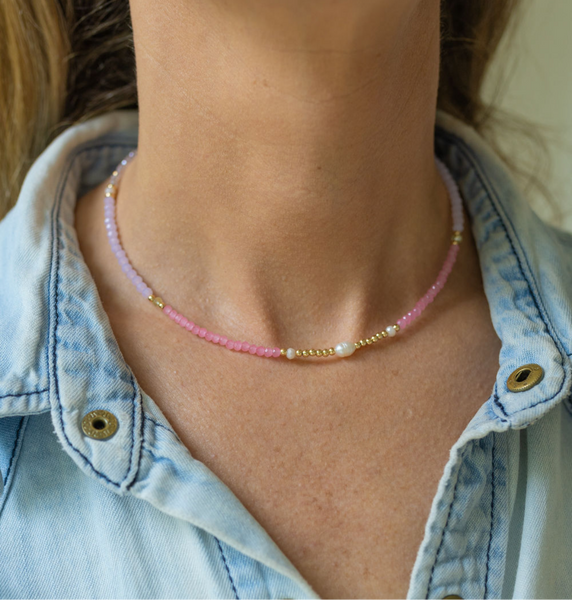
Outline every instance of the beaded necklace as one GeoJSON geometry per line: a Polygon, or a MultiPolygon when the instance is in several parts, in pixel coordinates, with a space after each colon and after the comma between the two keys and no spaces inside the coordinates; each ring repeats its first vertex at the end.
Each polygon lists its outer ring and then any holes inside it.
{"type": "Polygon", "coordinates": [[[136,151],[131,151],[120,163],[113,172],[105,192],[104,205],[105,224],[108,240],[121,268],[140,294],[156,306],[177,325],[205,340],[231,350],[245,352],[259,357],[274,358],[285,357],[289,359],[304,357],[348,357],[358,349],[371,345],[383,339],[395,337],[397,333],[409,326],[425,309],[434,299],[444,286],[456,260],[462,238],[463,222],[462,201],[456,183],[444,163],[435,157],[436,166],[447,188],[451,204],[453,227],[450,246],[445,261],[434,283],[411,311],[405,314],[393,324],[369,337],[361,339],[357,342],[343,341],[330,348],[320,349],[303,349],[270,347],[232,340],[223,335],[212,332],[187,318],[163,301],[142,278],[132,266],[120,241],[115,215],[116,198],[119,180],[125,167],[136,156],[136,151]]]}

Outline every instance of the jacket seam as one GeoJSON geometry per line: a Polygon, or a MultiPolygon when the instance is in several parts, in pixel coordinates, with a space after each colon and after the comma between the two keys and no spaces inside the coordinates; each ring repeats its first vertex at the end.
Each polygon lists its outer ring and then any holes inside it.
{"type": "Polygon", "coordinates": [[[218,538],[214,536],[221,554],[222,559],[232,587],[234,595],[236,600],[240,600],[238,593],[227,562],[225,556],[222,546],[218,538]]]}
{"type": "Polygon", "coordinates": [[[439,561],[439,558],[444,541],[452,511],[452,507],[455,502],[456,495],[460,477],[460,473],[467,447],[465,446],[459,457],[459,467],[456,474],[456,479],[452,497],[448,510],[446,521],[442,531],[440,542],[436,552],[434,561],[431,569],[429,581],[427,587],[427,592],[425,598],[428,599],[430,594],[431,588],[433,581],[434,573],[436,566],[439,561]]]}
{"type": "MultiPolygon", "coordinates": [[[[140,442],[136,468],[134,471],[132,479],[126,486],[126,492],[135,484],[140,468],[143,453],[144,435],[144,412],[140,402],[141,413],[139,427],[140,442]]],[[[135,391],[135,396],[133,399],[133,414],[131,431],[132,429],[132,449],[135,443],[134,437],[135,425],[135,413],[136,397],[141,396],[136,388],[133,374],[131,374],[131,381],[135,391]]],[[[130,454],[130,460],[128,474],[131,469],[133,451],[130,454]]],[[[127,478],[127,474],[124,480],[124,482],[127,478]]]]}
{"type": "Polygon", "coordinates": [[[154,418],[146,414],[144,414],[144,419],[148,420],[152,422],[157,426],[166,430],[171,433],[176,435],[174,431],[172,429],[161,423],[154,418]]]}
{"type": "Polygon", "coordinates": [[[30,391],[31,392],[9,393],[0,396],[0,399],[2,399],[10,397],[18,397],[27,396],[44,393],[49,391],[49,388],[43,388],[45,389],[30,391]]]}
{"type": "MultiPolygon", "coordinates": [[[[57,372],[57,333],[59,322],[59,285],[57,279],[59,274],[60,258],[60,236],[59,215],[65,182],[69,176],[70,171],[74,162],[81,154],[103,148],[118,148],[123,147],[130,148],[132,144],[122,143],[100,143],[81,146],[70,154],[64,174],[60,180],[59,189],[56,194],[57,198],[52,210],[51,247],[51,262],[52,268],[50,272],[49,289],[52,285],[52,280],[55,288],[53,341],[52,356],[53,360],[50,371],[54,384],[54,390],[62,433],[68,445],[89,465],[93,472],[101,477],[110,484],[120,488],[122,482],[127,479],[127,475],[119,482],[114,481],[94,467],[88,457],[75,447],[67,435],[64,424],[62,407],[60,399],[57,372]]],[[[135,403],[136,389],[133,400],[130,457],[128,472],[130,471],[133,459],[134,432],[135,403]]],[[[51,319],[51,310],[49,314],[51,319]]]]}
{"type": "Polygon", "coordinates": [[[6,478],[4,481],[4,489],[0,497],[0,515],[4,507],[11,483],[13,479],[13,474],[11,480],[9,476],[13,473],[12,468],[15,461],[15,458],[22,444],[23,436],[29,417],[24,415],[20,420],[16,433],[15,440],[6,474],[6,478]]]}
{"type": "Polygon", "coordinates": [[[490,571],[490,561],[492,541],[493,534],[494,516],[495,490],[495,432],[492,432],[491,469],[491,488],[490,527],[489,538],[487,548],[486,570],[485,577],[485,585],[483,598],[486,599],[488,596],[489,587],[488,583],[490,571]]]}
{"type": "MultiPolygon", "coordinates": [[[[560,387],[554,395],[529,406],[525,410],[550,401],[560,393],[567,379],[564,367],[566,353],[560,347],[560,338],[537,292],[538,288],[524,250],[522,251],[523,259],[526,264],[529,274],[525,273],[520,256],[515,250],[515,246],[505,224],[505,218],[514,231],[514,226],[508,215],[504,214],[504,220],[501,215],[497,196],[488,176],[482,171],[480,161],[463,139],[456,135],[439,128],[436,135],[457,145],[458,150],[462,153],[467,161],[474,167],[474,171],[491,200],[491,204],[504,231],[507,240],[516,259],[521,275],[526,283],[539,317],[545,326],[547,333],[552,339],[558,351],[565,374],[560,387]]],[[[495,404],[502,407],[505,416],[510,417],[497,397],[495,404]]],[[[509,415],[518,414],[523,409],[509,415]]]]}

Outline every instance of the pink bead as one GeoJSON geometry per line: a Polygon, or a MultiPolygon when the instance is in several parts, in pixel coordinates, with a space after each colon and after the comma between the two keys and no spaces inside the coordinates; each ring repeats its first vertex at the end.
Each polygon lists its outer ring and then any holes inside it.
{"type": "Polygon", "coordinates": [[[219,340],[219,344],[222,346],[225,346],[228,340],[228,338],[224,336],[220,336],[219,340]]]}
{"type": "Polygon", "coordinates": [[[174,321],[178,324],[179,324],[184,315],[181,314],[177,314],[174,319],[174,321]]]}
{"type": "Polygon", "coordinates": [[[191,330],[193,334],[197,335],[199,333],[200,329],[200,327],[196,325],[191,330]]]}
{"type": "Polygon", "coordinates": [[[169,315],[173,309],[172,308],[170,305],[165,305],[163,309],[163,312],[167,315],[169,315]]]}
{"type": "Polygon", "coordinates": [[[263,356],[265,352],[265,347],[261,346],[258,346],[256,350],[256,354],[259,356],[263,356]]]}
{"type": "Polygon", "coordinates": [[[247,342],[243,342],[241,346],[241,350],[244,352],[247,352],[249,349],[251,345],[247,342]]]}
{"type": "Polygon", "coordinates": [[[189,320],[184,317],[183,316],[179,322],[179,325],[183,328],[185,328],[189,320]]]}
{"type": "Polygon", "coordinates": [[[275,357],[280,357],[281,355],[281,350],[279,347],[275,347],[273,350],[272,356],[275,357]]]}
{"type": "Polygon", "coordinates": [[[242,342],[238,341],[235,341],[233,350],[234,349],[236,351],[241,351],[242,349],[242,342]]]}
{"type": "Polygon", "coordinates": [[[207,331],[204,337],[206,341],[212,341],[213,337],[213,333],[209,331],[207,331]]]}
{"type": "Polygon", "coordinates": [[[213,334],[212,341],[213,343],[218,344],[220,339],[220,335],[216,334],[213,334]]]}
{"type": "Polygon", "coordinates": [[[234,349],[234,341],[230,340],[227,340],[226,345],[225,343],[226,348],[230,349],[230,350],[234,349]]]}
{"type": "Polygon", "coordinates": [[[253,344],[251,345],[250,346],[248,352],[253,355],[254,354],[257,352],[257,346],[253,344]]]}
{"type": "Polygon", "coordinates": [[[200,328],[198,334],[199,337],[204,338],[207,332],[207,329],[203,327],[204,328],[200,328]]]}
{"type": "Polygon", "coordinates": [[[185,330],[186,329],[191,332],[195,325],[195,323],[191,321],[188,321],[185,326],[185,330]]]}
{"type": "Polygon", "coordinates": [[[267,357],[272,357],[273,350],[274,349],[270,347],[266,347],[264,351],[264,356],[267,357]]]}
{"type": "Polygon", "coordinates": [[[173,309],[168,315],[171,320],[175,320],[178,315],[177,311],[176,311],[173,309]]]}

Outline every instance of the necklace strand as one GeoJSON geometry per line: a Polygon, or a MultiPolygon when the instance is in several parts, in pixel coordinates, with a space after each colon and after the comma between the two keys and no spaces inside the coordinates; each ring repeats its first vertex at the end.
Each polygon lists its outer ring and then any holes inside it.
{"type": "Polygon", "coordinates": [[[207,341],[235,351],[247,352],[260,357],[275,358],[284,356],[290,359],[305,357],[327,357],[331,356],[346,357],[352,355],[356,350],[373,344],[383,339],[395,337],[397,333],[411,325],[434,299],[444,286],[456,260],[462,238],[463,224],[462,202],[457,185],[444,163],[435,157],[436,166],[447,188],[451,204],[453,227],[450,246],[445,261],[434,283],[411,311],[405,314],[393,324],[369,337],[361,339],[357,342],[343,341],[330,348],[320,349],[303,349],[270,347],[232,340],[223,335],[212,332],[190,320],[162,300],[143,279],[132,266],[120,241],[115,215],[116,201],[119,180],[125,167],[136,156],[136,151],[131,151],[120,163],[113,172],[105,191],[104,206],[105,224],[108,240],[121,268],[140,294],[146,298],[179,326],[207,341]]]}

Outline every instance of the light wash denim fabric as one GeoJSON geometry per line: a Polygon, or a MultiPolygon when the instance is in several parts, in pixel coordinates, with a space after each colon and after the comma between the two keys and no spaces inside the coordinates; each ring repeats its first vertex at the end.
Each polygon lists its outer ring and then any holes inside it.
{"type": "MultiPolygon", "coordinates": [[[[3,488],[0,498],[0,598],[319,598],[313,590],[229,488],[189,453],[153,400],[143,393],[122,356],[79,248],[73,221],[75,200],[109,176],[114,167],[137,142],[137,112],[117,111],[68,129],[47,148],[30,169],[16,206],[0,224],[0,466],[3,488]],[[106,409],[118,417],[119,429],[113,437],[98,441],[82,434],[81,418],[93,409],[106,409]]],[[[436,151],[456,178],[469,214],[494,327],[502,342],[497,378],[488,397],[453,447],[435,497],[410,580],[409,598],[442,598],[453,593],[465,598],[572,598],[572,429],[571,402],[572,309],[572,236],[542,222],[530,208],[499,159],[473,130],[441,111],[436,126],[436,151]],[[545,371],[543,380],[526,392],[509,392],[506,381],[513,370],[527,363],[538,363],[545,371]]],[[[459,403],[472,390],[460,390],[459,403]]]]}

